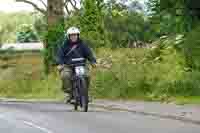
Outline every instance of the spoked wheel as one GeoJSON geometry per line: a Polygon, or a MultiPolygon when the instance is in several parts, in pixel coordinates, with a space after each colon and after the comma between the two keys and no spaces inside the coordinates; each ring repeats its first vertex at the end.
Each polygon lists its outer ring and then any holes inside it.
{"type": "Polygon", "coordinates": [[[85,79],[83,78],[81,78],[77,80],[76,85],[73,90],[73,95],[75,99],[74,108],[75,112],[76,111],[78,110],[78,106],[82,107],[81,108],[81,111],[86,112],[88,111],[88,102],[89,104],[88,90],[85,79]]]}
{"type": "Polygon", "coordinates": [[[88,110],[88,98],[86,96],[82,96],[81,99],[82,104],[81,102],[82,106],[82,110],[83,112],[87,112],[88,110]]]}
{"type": "Polygon", "coordinates": [[[88,101],[89,103],[88,98],[88,89],[84,78],[83,77],[80,81],[80,102],[81,108],[83,112],[87,112],[88,110],[88,101]]]}
{"type": "Polygon", "coordinates": [[[74,110],[77,111],[78,110],[79,100],[78,93],[78,89],[76,88],[74,88],[73,93],[73,95],[75,99],[74,106],[74,110]]]}
{"type": "Polygon", "coordinates": [[[76,99],[74,105],[74,110],[77,111],[78,109],[78,103],[76,99]]]}

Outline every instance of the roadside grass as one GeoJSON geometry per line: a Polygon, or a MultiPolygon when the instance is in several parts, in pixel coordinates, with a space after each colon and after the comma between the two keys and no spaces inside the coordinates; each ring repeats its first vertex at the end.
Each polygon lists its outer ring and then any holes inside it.
{"type": "MultiPolygon", "coordinates": [[[[124,100],[137,100],[152,101],[171,102],[181,104],[195,103],[196,104],[200,103],[200,85],[199,81],[200,77],[200,72],[183,72],[183,64],[182,55],[176,52],[173,52],[169,54],[163,54],[162,61],[152,60],[154,61],[148,59],[149,49],[144,49],[140,48],[136,49],[116,49],[114,50],[102,48],[97,50],[98,67],[90,70],[91,79],[90,95],[95,98],[117,100],[121,99],[124,100]]],[[[0,59],[0,97],[31,99],[52,99],[63,100],[63,94],[61,90],[61,82],[59,78],[59,74],[55,71],[46,78],[43,73],[42,57],[40,53],[25,53],[19,54],[13,54],[7,59],[0,59]]]]}
{"type": "Polygon", "coordinates": [[[179,97],[174,98],[175,103],[179,105],[192,104],[200,104],[200,96],[195,96],[183,97],[179,96],[179,97]]]}
{"type": "MultiPolygon", "coordinates": [[[[61,99],[63,98],[62,93],[60,89],[60,81],[58,75],[57,77],[57,73],[53,73],[46,78],[44,77],[43,70],[41,54],[35,53],[37,54],[24,54],[16,56],[10,57],[10,58],[6,63],[9,64],[14,64],[14,65],[7,68],[4,68],[4,67],[0,69],[1,74],[0,79],[0,95],[3,97],[21,98],[25,99],[34,98],[44,99],[48,98],[57,99],[61,99]]],[[[5,63],[6,62],[1,60],[0,63],[5,65],[5,63]]]]}

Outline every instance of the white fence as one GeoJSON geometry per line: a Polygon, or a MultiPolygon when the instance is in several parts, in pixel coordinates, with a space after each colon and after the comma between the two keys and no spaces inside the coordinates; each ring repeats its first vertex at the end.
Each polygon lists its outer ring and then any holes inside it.
{"type": "Polygon", "coordinates": [[[43,43],[14,43],[12,44],[3,44],[1,48],[0,49],[1,50],[5,50],[10,49],[18,51],[24,50],[22,51],[27,50],[42,50],[44,48],[43,43]]]}

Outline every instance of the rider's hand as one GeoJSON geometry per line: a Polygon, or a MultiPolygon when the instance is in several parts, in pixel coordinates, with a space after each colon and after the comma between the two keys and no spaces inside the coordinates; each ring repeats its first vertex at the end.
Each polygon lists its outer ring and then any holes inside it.
{"type": "Polygon", "coordinates": [[[61,71],[64,67],[64,65],[58,65],[57,67],[58,71],[61,71]]]}
{"type": "Polygon", "coordinates": [[[97,65],[98,64],[94,63],[90,65],[94,68],[98,67],[97,66],[97,65]]]}

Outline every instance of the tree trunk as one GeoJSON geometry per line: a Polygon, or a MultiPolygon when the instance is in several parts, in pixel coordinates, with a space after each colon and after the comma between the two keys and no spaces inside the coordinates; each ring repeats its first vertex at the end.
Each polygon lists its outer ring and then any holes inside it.
{"type": "Polygon", "coordinates": [[[45,42],[45,52],[44,59],[45,73],[48,75],[50,72],[50,68],[51,70],[52,66],[55,62],[55,60],[54,60],[56,55],[55,54],[58,43],[59,39],[60,40],[63,33],[62,29],[64,29],[64,0],[48,0],[47,5],[47,19],[48,27],[47,31],[48,31],[45,42]]]}
{"type": "Polygon", "coordinates": [[[64,15],[64,1],[62,0],[48,0],[47,7],[48,24],[49,26],[53,26],[63,21],[64,15]]]}

